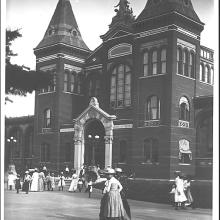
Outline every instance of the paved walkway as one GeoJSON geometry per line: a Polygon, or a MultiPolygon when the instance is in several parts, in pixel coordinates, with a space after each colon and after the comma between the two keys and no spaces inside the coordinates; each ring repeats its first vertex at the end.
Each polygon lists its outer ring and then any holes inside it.
{"type": "MultiPolygon", "coordinates": [[[[101,195],[100,191],[96,191],[92,194],[92,198],[89,199],[87,193],[73,193],[57,191],[51,192],[46,191],[44,192],[30,192],[28,195],[23,192],[18,194],[14,191],[5,191],[5,215],[4,220],[12,220],[16,219],[29,220],[44,220],[48,219],[55,220],[61,219],[68,220],[98,220],[100,201],[101,195]]],[[[129,203],[131,207],[132,216],[132,220],[211,220],[212,210],[200,209],[175,210],[169,205],[152,203],[139,201],[129,200],[129,203]]]]}

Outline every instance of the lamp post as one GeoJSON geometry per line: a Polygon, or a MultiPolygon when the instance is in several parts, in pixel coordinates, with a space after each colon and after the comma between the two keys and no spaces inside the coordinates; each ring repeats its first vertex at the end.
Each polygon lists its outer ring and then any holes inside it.
{"type": "Polygon", "coordinates": [[[10,163],[13,164],[13,151],[12,153],[13,149],[13,143],[16,143],[18,141],[14,138],[16,137],[11,136],[10,138],[7,138],[7,142],[9,143],[10,159],[10,163]]]}
{"type": "Polygon", "coordinates": [[[89,134],[88,137],[90,141],[91,139],[92,147],[92,158],[91,162],[92,160],[92,165],[95,165],[95,150],[96,142],[99,140],[100,136],[98,135],[92,136],[94,135],[89,134]]]}
{"type": "Polygon", "coordinates": [[[14,172],[12,173],[16,174],[15,167],[13,160],[13,143],[14,145],[17,141],[15,137],[11,136],[12,137],[7,138],[7,142],[9,145],[9,149],[10,153],[9,158],[9,162],[8,167],[9,171],[14,172]]]}

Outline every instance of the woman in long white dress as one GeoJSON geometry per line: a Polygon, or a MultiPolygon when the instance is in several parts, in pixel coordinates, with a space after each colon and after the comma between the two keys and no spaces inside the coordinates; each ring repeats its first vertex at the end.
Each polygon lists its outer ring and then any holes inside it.
{"type": "Polygon", "coordinates": [[[178,209],[180,207],[185,208],[185,203],[187,200],[187,199],[184,192],[184,183],[182,178],[181,177],[180,173],[176,173],[176,180],[175,178],[176,189],[174,197],[175,199],[175,209],[178,209]]]}
{"type": "Polygon", "coordinates": [[[38,170],[39,169],[35,168],[35,171],[32,176],[31,188],[30,191],[35,192],[39,190],[39,183],[38,185],[39,175],[38,170]]]}
{"type": "Polygon", "coordinates": [[[44,186],[45,176],[43,172],[40,172],[39,174],[39,178],[38,182],[39,186],[38,185],[39,188],[39,190],[40,192],[44,191],[44,186]]]}
{"type": "Polygon", "coordinates": [[[77,190],[78,178],[77,173],[76,175],[76,170],[73,170],[72,180],[68,191],[71,192],[75,192],[77,190]]]}

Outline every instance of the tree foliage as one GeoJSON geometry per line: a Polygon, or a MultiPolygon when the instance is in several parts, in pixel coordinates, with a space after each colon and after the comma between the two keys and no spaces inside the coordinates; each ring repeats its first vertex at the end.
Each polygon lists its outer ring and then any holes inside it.
{"type": "Polygon", "coordinates": [[[21,66],[15,64],[11,64],[11,60],[10,60],[12,56],[17,56],[17,54],[12,51],[11,46],[14,40],[22,36],[19,31],[21,31],[19,29],[13,30],[8,29],[6,32],[6,72],[5,77],[6,81],[5,90],[6,94],[20,95],[24,96],[28,93],[32,93],[34,91],[51,86],[52,86],[53,82],[53,78],[51,73],[47,72],[31,70],[27,67],[21,66]]]}

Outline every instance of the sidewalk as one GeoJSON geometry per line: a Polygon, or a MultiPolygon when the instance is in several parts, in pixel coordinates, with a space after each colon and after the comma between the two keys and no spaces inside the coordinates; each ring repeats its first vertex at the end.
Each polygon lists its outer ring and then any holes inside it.
{"type": "MultiPolygon", "coordinates": [[[[58,219],[73,220],[98,220],[100,201],[102,195],[99,190],[95,190],[92,195],[92,198],[89,199],[87,193],[70,193],[66,191],[42,192],[30,192],[28,195],[23,192],[18,194],[14,191],[5,191],[5,220],[19,219],[28,220],[40,220],[49,219],[54,220],[58,219]]],[[[158,204],[147,202],[128,200],[131,208],[132,216],[132,220],[202,220],[211,220],[212,210],[200,209],[175,210],[172,206],[163,204],[158,204]]]]}

